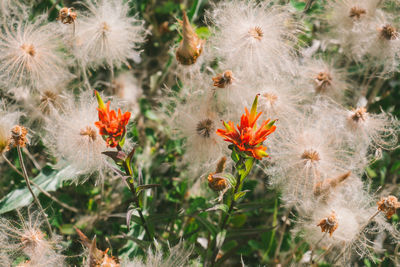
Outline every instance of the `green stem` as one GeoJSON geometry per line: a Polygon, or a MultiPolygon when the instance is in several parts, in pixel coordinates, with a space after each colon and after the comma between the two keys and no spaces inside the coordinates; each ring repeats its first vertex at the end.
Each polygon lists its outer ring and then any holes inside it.
{"type": "MultiPolygon", "coordinates": [[[[229,206],[228,212],[227,213],[224,217],[220,226],[220,231],[222,232],[225,228],[227,225],[229,219],[236,203],[235,198],[236,193],[238,192],[241,187],[241,175],[237,174],[237,178],[235,187],[233,192],[228,200],[229,206]]],[[[211,266],[215,266],[217,256],[219,252],[219,248],[216,248],[216,240],[214,237],[212,248],[213,246],[213,253],[211,259],[211,266]]]]}
{"type": "MultiPolygon", "coordinates": [[[[140,205],[140,202],[137,195],[135,186],[133,180],[131,180],[133,174],[131,169],[125,161],[124,160],[124,164],[123,164],[126,174],[130,177],[127,182],[128,182],[128,185],[131,192],[132,193],[134,202],[138,209],[139,216],[146,233],[150,240],[151,242],[153,239],[153,238],[147,226],[147,223],[145,218],[142,212],[142,209],[140,205]]],[[[117,146],[118,151],[120,151],[122,150],[119,144],[117,146]]]]}
{"type": "Polygon", "coordinates": [[[30,182],[26,169],[23,159],[21,148],[20,146],[17,146],[18,157],[20,162],[21,167],[23,176],[27,185],[28,189],[30,192],[34,200],[34,201],[43,215],[45,219],[49,231],[51,237],[53,235],[51,226],[48,220],[46,213],[45,213],[43,208],[38,199],[34,193],[31,187],[30,182]]]}

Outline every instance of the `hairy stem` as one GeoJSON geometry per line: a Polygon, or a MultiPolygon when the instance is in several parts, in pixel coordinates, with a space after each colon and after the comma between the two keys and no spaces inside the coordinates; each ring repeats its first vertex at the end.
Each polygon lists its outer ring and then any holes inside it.
{"type": "MultiPolygon", "coordinates": [[[[236,193],[238,192],[241,184],[241,177],[238,173],[235,187],[233,192],[230,197],[230,203],[227,215],[225,215],[220,226],[220,231],[222,232],[225,228],[227,225],[229,219],[236,203],[235,198],[236,193]]],[[[211,259],[211,266],[213,266],[215,265],[217,256],[219,252],[219,248],[216,248],[216,240],[214,239],[212,247],[213,247],[213,253],[211,259]]]]}
{"type": "Polygon", "coordinates": [[[39,209],[42,213],[44,217],[51,236],[53,235],[51,226],[49,222],[46,214],[43,208],[38,199],[34,193],[31,187],[30,182],[26,169],[23,159],[21,148],[20,146],[17,146],[18,157],[20,162],[21,167],[23,176],[27,185],[28,189],[30,192],[35,202],[39,209]]]}

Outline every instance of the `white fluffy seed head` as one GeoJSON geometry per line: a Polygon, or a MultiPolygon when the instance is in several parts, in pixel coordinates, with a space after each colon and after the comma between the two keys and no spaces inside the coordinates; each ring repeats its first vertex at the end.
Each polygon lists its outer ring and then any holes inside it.
{"type": "Polygon", "coordinates": [[[380,11],[374,21],[370,25],[368,34],[361,49],[368,59],[367,63],[373,66],[382,68],[380,74],[384,74],[396,71],[399,63],[400,51],[400,26],[397,22],[390,14],[380,11]]]}
{"type": "Polygon", "coordinates": [[[59,241],[59,236],[53,235],[50,239],[42,229],[42,225],[44,221],[42,216],[36,211],[32,211],[30,207],[28,210],[27,216],[23,216],[18,210],[19,221],[8,220],[5,218],[0,218],[0,249],[11,258],[18,256],[22,253],[29,258],[28,265],[24,266],[43,266],[47,263],[58,264],[52,266],[63,266],[64,258],[59,252],[60,248],[58,245],[59,241]]]}
{"type": "Polygon", "coordinates": [[[297,30],[297,25],[293,23],[288,6],[272,6],[269,1],[258,3],[251,1],[224,1],[216,5],[211,12],[207,13],[208,18],[215,27],[213,34],[209,40],[211,47],[215,48],[216,57],[221,57],[223,62],[234,71],[242,70],[247,71],[248,75],[253,77],[261,73],[267,72],[272,75],[279,76],[281,71],[287,73],[292,71],[291,57],[292,49],[289,43],[296,39],[294,34],[297,30]]]}
{"type": "Polygon", "coordinates": [[[318,111],[314,114],[310,113],[305,113],[298,117],[294,118],[276,131],[269,147],[270,161],[273,165],[264,170],[271,175],[271,182],[280,186],[284,192],[284,198],[287,203],[298,204],[302,202],[304,198],[308,198],[313,196],[315,187],[318,184],[342,174],[351,171],[358,174],[362,172],[362,167],[357,152],[348,147],[341,137],[335,130],[336,124],[336,120],[326,120],[326,117],[319,117],[318,111]]]}
{"type": "Polygon", "coordinates": [[[162,247],[157,243],[155,252],[149,249],[145,259],[141,260],[142,259],[136,259],[132,261],[127,261],[123,262],[122,266],[131,267],[151,267],[155,266],[172,267],[180,267],[189,266],[198,263],[197,260],[191,260],[190,257],[193,251],[193,247],[185,248],[183,240],[173,247],[169,247],[168,252],[166,253],[162,251],[162,247]]]}
{"type": "Polygon", "coordinates": [[[336,0],[328,2],[329,15],[327,21],[330,28],[328,35],[328,41],[339,43],[345,54],[357,60],[361,60],[364,53],[362,47],[364,43],[369,37],[371,23],[375,18],[378,5],[380,1],[376,0],[336,0]]]}
{"type": "Polygon", "coordinates": [[[119,74],[110,86],[113,93],[110,95],[115,95],[117,100],[119,100],[123,106],[127,108],[135,115],[139,110],[139,99],[142,94],[142,89],[140,86],[139,81],[135,78],[131,72],[125,72],[120,74],[119,74]]]}
{"type": "Polygon", "coordinates": [[[76,171],[75,178],[82,174],[85,179],[92,173],[98,173],[101,180],[106,167],[105,156],[101,153],[107,150],[106,143],[100,135],[98,129],[94,124],[98,119],[97,103],[95,97],[87,93],[81,95],[80,99],[75,103],[73,96],[69,96],[65,103],[64,111],[55,114],[49,118],[46,127],[47,135],[43,138],[51,150],[53,155],[57,157],[60,161],[69,165],[76,171]]]}
{"type": "Polygon", "coordinates": [[[221,128],[222,124],[218,116],[210,107],[210,100],[207,95],[201,96],[194,94],[191,96],[186,98],[186,101],[182,103],[177,103],[174,112],[168,120],[172,128],[172,133],[175,138],[185,138],[185,152],[183,160],[183,164],[188,164],[190,170],[197,174],[203,175],[208,175],[209,171],[215,168],[215,164],[223,155],[223,141],[221,137],[217,136],[216,129],[221,128]]]}
{"type": "Polygon", "coordinates": [[[114,66],[119,67],[123,64],[129,65],[128,60],[132,60],[136,62],[140,61],[139,54],[139,45],[144,42],[145,36],[144,22],[136,17],[128,17],[129,8],[128,4],[121,0],[89,0],[84,3],[89,11],[86,16],[82,15],[77,21],[75,41],[73,49],[74,56],[81,62],[83,68],[91,67],[94,68],[101,66],[107,67],[112,69],[114,66]]]}
{"type": "Polygon", "coordinates": [[[300,79],[304,84],[299,85],[304,88],[304,94],[311,93],[318,96],[326,96],[331,98],[340,103],[344,98],[345,91],[351,87],[347,81],[347,77],[342,69],[337,69],[331,64],[320,59],[309,58],[304,61],[300,71],[300,79]]]}
{"type": "Polygon", "coordinates": [[[0,79],[2,84],[6,87],[11,88],[15,86],[27,86],[31,88],[51,87],[55,85],[71,78],[72,76],[68,70],[68,62],[65,54],[61,52],[61,43],[58,35],[54,33],[49,26],[45,24],[46,16],[40,16],[34,23],[30,23],[18,20],[14,20],[10,19],[10,24],[3,25],[4,29],[0,41],[0,60],[2,63],[0,67],[0,79]]]}

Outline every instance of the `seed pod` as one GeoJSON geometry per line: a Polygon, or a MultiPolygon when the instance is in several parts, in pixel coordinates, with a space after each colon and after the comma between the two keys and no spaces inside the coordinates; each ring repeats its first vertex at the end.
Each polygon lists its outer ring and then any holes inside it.
{"type": "Polygon", "coordinates": [[[321,230],[322,232],[326,232],[330,234],[331,237],[333,233],[337,228],[338,226],[338,221],[336,215],[336,214],[333,210],[332,212],[328,217],[321,220],[317,226],[321,227],[321,230]]]}
{"type": "Polygon", "coordinates": [[[226,179],[220,177],[216,177],[216,174],[209,174],[208,179],[208,184],[211,189],[216,192],[219,192],[224,190],[228,187],[228,183],[226,180],[226,179]]]}
{"type": "Polygon", "coordinates": [[[193,29],[185,12],[183,14],[183,20],[180,22],[182,26],[182,32],[183,38],[176,52],[176,60],[183,65],[191,65],[196,63],[197,59],[201,54],[203,49],[204,41],[199,38],[193,29]]]}
{"type": "Polygon", "coordinates": [[[400,202],[398,202],[398,200],[395,196],[389,195],[391,196],[381,198],[381,200],[377,202],[378,208],[378,210],[382,211],[386,216],[389,220],[396,212],[396,209],[400,208],[400,202]]]}

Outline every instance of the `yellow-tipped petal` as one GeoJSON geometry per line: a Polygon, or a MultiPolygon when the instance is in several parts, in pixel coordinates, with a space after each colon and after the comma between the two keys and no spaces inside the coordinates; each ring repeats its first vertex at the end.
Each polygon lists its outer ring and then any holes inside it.
{"type": "Polygon", "coordinates": [[[255,116],[257,112],[258,99],[259,95],[256,95],[255,99],[254,99],[251,109],[251,113],[250,111],[251,116],[255,116]]]}
{"type": "Polygon", "coordinates": [[[105,104],[102,99],[98,91],[96,90],[95,89],[95,94],[98,104],[98,105],[100,109],[104,109],[105,108],[105,104]]]}
{"type": "Polygon", "coordinates": [[[267,130],[271,129],[273,125],[274,125],[277,120],[274,120],[270,122],[265,126],[266,130],[267,130]]]}

